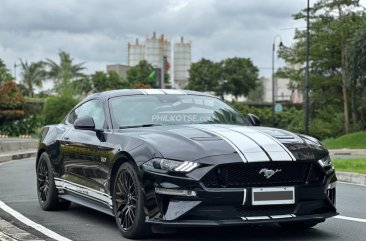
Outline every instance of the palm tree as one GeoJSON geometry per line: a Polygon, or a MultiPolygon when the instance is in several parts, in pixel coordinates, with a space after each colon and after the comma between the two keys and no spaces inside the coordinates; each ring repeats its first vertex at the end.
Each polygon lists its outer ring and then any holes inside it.
{"type": "Polygon", "coordinates": [[[29,64],[26,60],[25,62],[21,59],[20,58],[21,68],[21,77],[22,81],[27,87],[29,95],[29,97],[33,97],[34,87],[35,86],[41,87],[42,85],[43,79],[44,81],[46,77],[46,73],[44,69],[44,63],[40,61],[38,62],[31,63],[29,64]]]}
{"type": "Polygon", "coordinates": [[[58,64],[54,61],[50,59],[46,59],[46,64],[49,68],[48,77],[54,80],[55,84],[55,88],[58,93],[64,92],[68,89],[73,88],[70,86],[71,82],[79,78],[84,77],[83,71],[85,68],[83,63],[73,64],[73,60],[69,54],[63,51],[59,52],[60,63],[58,64]]]}
{"type": "Polygon", "coordinates": [[[7,69],[5,64],[3,60],[1,58],[0,61],[0,85],[1,87],[2,83],[8,80],[14,79],[13,78],[9,72],[9,70],[7,69]]]}

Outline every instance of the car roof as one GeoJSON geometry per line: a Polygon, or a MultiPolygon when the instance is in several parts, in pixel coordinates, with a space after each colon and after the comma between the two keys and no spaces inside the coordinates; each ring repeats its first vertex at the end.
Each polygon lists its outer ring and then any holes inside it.
{"type": "Polygon", "coordinates": [[[188,90],[168,89],[120,89],[118,90],[114,90],[97,93],[91,95],[86,98],[85,100],[97,97],[108,99],[113,97],[122,96],[144,95],[190,95],[207,96],[217,98],[216,96],[206,93],[195,91],[188,90]]]}

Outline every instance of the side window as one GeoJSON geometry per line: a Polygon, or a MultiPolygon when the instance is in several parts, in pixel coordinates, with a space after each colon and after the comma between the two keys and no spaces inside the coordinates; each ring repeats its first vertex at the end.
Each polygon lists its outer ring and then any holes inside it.
{"type": "Polygon", "coordinates": [[[68,121],[72,124],[74,122],[76,118],[88,115],[94,118],[95,126],[97,129],[102,129],[104,128],[105,118],[105,114],[104,114],[102,102],[98,100],[92,100],[83,104],[72,112],[73,113],[70,113],[68,121]]]}
{"type": "Polygon", "coordinates": [[[67,120],[69,123],[74,124],[75,120],[78,118],[78,114],[80,109],[80,107],[77,108],[70,113],[67,120]]]}

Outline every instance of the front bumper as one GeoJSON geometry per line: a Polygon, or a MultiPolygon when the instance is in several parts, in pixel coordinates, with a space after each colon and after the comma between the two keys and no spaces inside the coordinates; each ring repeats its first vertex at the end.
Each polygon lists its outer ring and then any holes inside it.
{"type": "Polygon", "coordinates": [[[336,180],[335,171],[331,169],[323,172],[324,178],[318,183],[305,183],[302,185],[286,185],[295,187],[295,204],[269,205],[263,205],[257,206],[252,204],[252,186],[247,186],[236,188],[207,188],[201,181],[207,170],[196,170],[184,176],[179,176],[154,173],[143,171],[143,185],[145,192],[145,207],[148,223],[172,226],[190,227],[193,226],[232,226],[250,224],[289,222],[310,221],[321,222],[328,218],[338,214],[335,206],[336,180]],[[156,188],[163,189],[194,191],[194,195],[190,196],[162,194],[154,192],[156,188]]]}
{"type": "Polygon", "coordinates": [[[277,223],[310,221],[319,222],[324,222],[326,218],[329,218],[338,214],[338,213],[331,212],[331,213],[318,214],[310,215],[304,215],[296,217],[288,218],[279,218],[275,219],[273,218],[269,219],[247,220],[240,219],[238,218],[234,219],[212,220],[182,220],[169,222],[165,221],[157,220],[147,220],[148,223],[173,227],[205,227],[228,226],[234,226],[249,225],[264,224],[277,223]]]}

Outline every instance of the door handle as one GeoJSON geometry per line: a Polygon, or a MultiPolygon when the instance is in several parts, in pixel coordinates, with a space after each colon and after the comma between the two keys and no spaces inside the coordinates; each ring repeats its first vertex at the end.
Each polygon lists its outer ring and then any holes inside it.
{"type": "Polygon", "coordinates": [[[71,138],[67,137],[63,137],[63,140],[69,140],[71,138]]]}

